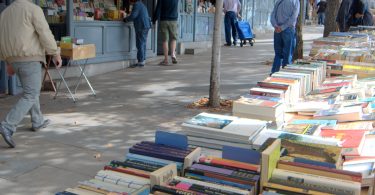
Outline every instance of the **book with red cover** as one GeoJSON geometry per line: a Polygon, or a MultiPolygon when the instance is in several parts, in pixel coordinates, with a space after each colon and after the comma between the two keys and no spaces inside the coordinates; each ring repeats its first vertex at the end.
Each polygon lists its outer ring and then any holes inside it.
{"type": "Polygon", "coordinates": [[[322,130],[320,135],[323,137],[328,137],[335,138],[339,140],[340,140],[343,148],[343,155],[360,155],[363,147],[366,131],[367,130],[322,130]]]}

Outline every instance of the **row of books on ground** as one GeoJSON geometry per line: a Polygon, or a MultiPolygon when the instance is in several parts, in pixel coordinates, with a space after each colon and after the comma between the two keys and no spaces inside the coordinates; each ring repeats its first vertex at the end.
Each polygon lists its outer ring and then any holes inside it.
{"type": "Polygon", "coordinates": [[[259,150],[253,150],[228,146],[223,147],[221,156],[213,156],[208,153],[203,154],[201,148],[188,146],[188,138],[184,135],[158,131],[155,138],[155,142],[141,142],[131,147],[124,161],[113,161],[97,173],[93,179],[80,182],[77,186],[58,193],[58,195],[138,194],[205,194],[214,195],[218,194],[227,195],[253,195],[261,193],[264,195],[273,194],[349,194],[359,195],[361,190],[362,174],[354,172],[340,170],[341,162],[341,148],[336,146],[328,146],[320,144],[308,144],[286,139],[268,139],[259,150]]]}
{"type": "MultiPolygon", "coordinates": [[[[233,116],[219,115],[203,113],[182,124],[187,127],[186,131],[189,137],[189,144],[221,150],[225,146],[232,146],[259,150],[269,138],[295,141],[299,143],[310,144],[320,143],[330,147],[339,147],[340,153],[336,156],[343,157],[335,168],[354,171],[363,175],[362,186],[373,186],[375,154],[374,149],[373,114],[374,78],[358,80],[356,75],[344,76],[320,80],[318,75],[325,75],[320,67],[325,67],[324,62],[316,62],[300,61],[295,64],[283,69],[280,74],[276,74],[258,83],[258,87],[250,89],[250,94],[243,96],[233,103],[233,116]],[[271,125],[263,120],[274,121],[271,125]],[[298,72],[293,72],[294,69],[305,70],[298,72]],[[279,75],[283,75],[285,77],[280,80],[279,75]]],[[[316,148],[305,145],[303,151],[320,151],[316,148]]],[[[307,157],[315,160],[313,153],[307,157]]]]}

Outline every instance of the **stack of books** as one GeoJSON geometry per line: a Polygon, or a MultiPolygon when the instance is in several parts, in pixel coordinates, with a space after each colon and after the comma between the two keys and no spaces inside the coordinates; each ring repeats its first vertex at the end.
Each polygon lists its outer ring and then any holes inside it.
{"type": "MultiPolygon", "coordinates": [[[[233,187],[229,185],[218,184],[213,182],[208,182],[200,180],[187,178],[188,177],[181,177],[177,176],[174,165],[172,164],[152,174],[151,177],[152,194],[157,195],[162,195],[169,194],[173,195],[178,194],[194,194],[192,195],[204,194],[215,195],[213,194],[232,195],[255,195],[255,188],[251,188],[250,190],[244,189],[237,187],[233,187]]],[[[247,176],[251,177],[246,173],[241,175],[237,175],[240,178],[246,178],[247,176]]],[[[236,172],[230,170],[225,172],[227,176],[230,172],[236,174],[236,172]]],[[[250,179],[247,183],[251,183],[250,179]]],[[[215,171],[219,172],[221,169],[215,171]]],[[[244,187],[249,185],[243,185],[244,187]]]]}
{"type": "Polygon", "coordinates": [[[361,191],[361,187],[362,175],[354,172],[340,170],[335,167],[327,167],[317,160],[331,161],[337,158],[337,149],[327,148],[319,151],[318,146],[300,147],[301,148],[295,147],[291,148],[291,143],[283,143],[283,140],[278,139],[270,140],[269,145],[262,150],[261,190],[285,194],[349,194],[360,195],[361,191]],[[294,160],[290,160],[283,157],[283,149],[286,148],[288,156],[296,154],[288,154],[289,150],[295,153],[295,150],[304,150],[308,149],[310,154],[303,155],[301,152],[300,156],[304,158],[308,158],[308,161],[298,160],[294,156],[294,160]]]}
{"type": "Polygon", "coordinates": [[[267,122],[265,121],[243,118],[232,116],[221,115],[217,114],[201,113],[191,119],[181,124],[185,127],[187,127],[185,131],[187,133],[189,142],[190,145],[203,147],[221,150],[224,146],[231,146],[245,148],[251,148],[251,143],[255,136],[267,128],[267,122]]]}

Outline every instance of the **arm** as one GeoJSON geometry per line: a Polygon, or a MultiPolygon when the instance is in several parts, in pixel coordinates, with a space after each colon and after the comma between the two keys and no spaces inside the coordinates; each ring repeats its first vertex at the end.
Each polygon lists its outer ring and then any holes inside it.
{"type": "Polygon", "coordinates": [[[273,11],[272,11],[270,20],[271,24],[274,28],[278,27],[275,14],[276,9],[275,11],[276,7],[274,7],[273,11]]]}
{"type": "Polygon", "coordinates": [[[292,13],[288,19],[285,23],[281,25],[281,29],[283,30],[289,27],[295,26],[299,13],[300,9],[300,5],[299,0],[295,0],[293,4],[291,6],[290,10],[292,10],[292,13]]]}
{"type": "Polygon", "coordinates": [[[237,1],[238,3],[238,8],[237,13],[239,14],[241,10],[242,6],[239,0],[237,1]]]}
{"type": "Polygon", "coordinates": [[[124,19],[124,22],[132,21],[139,16],[140,12],[140,5],[137,3],[135,3],[133,7],[132,11],[130,15],[124,19]]]}
{"type": "Polygon", "coordinates": [[[57,53],[57,45],[53,35],[46,20],[43,12],[42,9],[38,8],[33,14],[32,23],[36,31],[39,36],[39,41],[46,51],[47,55],[56,55],[57,53]]]}
{"type": "Polygon", "coordinates": [[[162,0],[159,0],[157,3],[156,9],[153,16],[153,23],[155,24],[157,20],[161,19],[160,18],[161,6],[160,1],[162,0]]]}
{"type": "Polygon", "coordinates": [[[39,41],[46,51],[47,55],[51,55],[53,56],[53,60],[57,68],[61,67],[62,63],[61,57],[59,53],[57,51],[57,45],[53,35],[46,20],[43,12],[41,8],[37,8],[32,17],[32,23],[39,37],[39,41]]]}

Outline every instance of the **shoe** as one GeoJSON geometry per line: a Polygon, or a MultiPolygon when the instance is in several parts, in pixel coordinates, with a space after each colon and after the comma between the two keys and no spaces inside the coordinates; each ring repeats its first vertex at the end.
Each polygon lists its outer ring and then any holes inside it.
{"type": "Polygon", "coordinates": [[[224,46],[231,47],[231,44],[227,44],[229,43],[225,44],[224,45],[224,46]]]}
{"type": "Polygon", "coordinates": [[[0,133],[2,136],[4,140],[9,146],[11,148],[15,148],[16,146],[15,142],[12,139],[12,137],[13,133],[7,130],[0,126],[0,133]]]}
{"type": "Polygon", "coordinates": [[[237,42],[235,40],[233,43],[234,46],[237,46],[237,42]]]}
{"type": "Polygon", "coordinates": [[[164,66],[169,66],[170,65],[168,61],[163,60],[163,61],[160,62],[159,65],[164,66]]]}
{"type": "Polygon", "coordinates": [[[176,58],[177,57],[172,57],[172,62],[173,64],[177,64],[178,62],[176,58]]]}
{"type": "Polygon", "coordinates": [[[137,64],[133,64],[128,67],[130,68],[135,68],[139,65],[137,64]]]}
{"type": "Polygon", "coordinates": [[[37,127],[32,127],[32,131],[36,131],[34,132],[41,130],[42,128],[46,128],[51,122],[49,119],[47,119],[43,121],[43,124],[37,127]]]}
{"type": "Polygon", "coordinates": [[[286,69],[284,68],[288,65],[284,65],[283,64],[282,69],[286,69]]]}
{"type": "Polygon", "coordinates": [[[146,64],[140,63],[137,64],[138,67],[143,68],[145,65],[146,64]]]}

